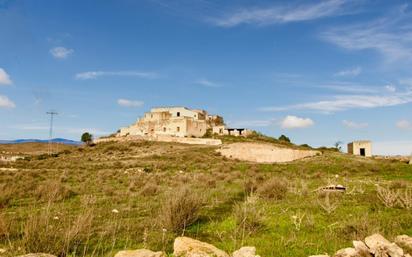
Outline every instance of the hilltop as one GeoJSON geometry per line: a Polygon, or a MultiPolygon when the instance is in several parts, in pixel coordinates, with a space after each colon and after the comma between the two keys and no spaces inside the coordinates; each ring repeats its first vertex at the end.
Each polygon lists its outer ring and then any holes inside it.
{"type": "MultiPolygon", "coordinates": [[[[63,256],[113,256],[118,250],[144,248],[171,252],[174,237],[184,235],[211,243],[228,252],[232,252],[244,245],[254,245],[259,256],[305,256],[324,253],[332,253],[351,244],[351,240],[362,239],[373,233],[379,232],[392,241],[397,234],[412,234],[411,192],[412,184],[412,167],[403,162],[351,156],[327,149],[318,149],[323,154],[288,163],[274,164],[248,162],[224,157],[216,151],[221,146],[206,146],[159,142],[137,141],[101,143],[91,147],[81,146],[69,146],[52,156],[36,153],[16,162],[0,162],[0,248],[5,248],[10,256],[30,252],[45,252],[63,256]],[[331,185],[344,185],[347,189],[345,193],[326,192],[320,188],[331,185]]],[[[308,150],[308,146],[298,146],[268,138],[242,138],[226,136],[221,138],[225,144],[232,142],[263,142],[280,147],[308,150]]],[[[26,144],[12,145],[17,148],[26,144]]]]}

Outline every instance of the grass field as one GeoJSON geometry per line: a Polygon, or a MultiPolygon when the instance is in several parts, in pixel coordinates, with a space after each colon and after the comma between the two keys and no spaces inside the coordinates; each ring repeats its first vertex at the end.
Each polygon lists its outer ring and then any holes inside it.
{"type": "Polygon", "coordinates": [[[332,253],[341,248],[350,246],[352,240],[361,239],[374,232],[380,232],[389,239],[400,234],[412,235],[412,166],[400,162],[353,157],[332,151],[324,151],[323,155],[287,164],[259,164],[227,159],[216,153],[214,147],[198,146],[153,142],[129,142],[125,143],[104,143],[91,147],[63,147],[58,155],[51,157],[34,150],[45,146],[36,145],[30,152],[31,147],[24,145],[13,146],[13,152],[24,148],[29,158],[12,163],[0,163],[0,248],[5,248],[10,256],[30,252],[47,252],[62,256],[113,256],[118,250],[141,248],[171,252],[174,237],[182,234],[211,243],[230,253],[243,245],[254,245],[261,256],[308,256],[313,254],[332,253]],[[329,184],[341,184],[349,187],[346,193],[325,193],[316,189],[329,184]]]}

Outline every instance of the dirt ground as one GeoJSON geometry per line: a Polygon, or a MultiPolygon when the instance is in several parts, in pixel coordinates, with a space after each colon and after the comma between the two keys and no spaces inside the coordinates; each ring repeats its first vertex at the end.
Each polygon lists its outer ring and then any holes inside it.
{"type": "Polygon", "coordinates": [[[312,150],[302,150],[286,148],[281,148],[270,144],[254,143],[236,143],[232,144],[226,145],[217,150],[219,152],[226,157],[240,160],[249,161],[260,163],[279,163],[288,162],[309,157],[315,156],[321,154],[321,152],[312,150]]]}

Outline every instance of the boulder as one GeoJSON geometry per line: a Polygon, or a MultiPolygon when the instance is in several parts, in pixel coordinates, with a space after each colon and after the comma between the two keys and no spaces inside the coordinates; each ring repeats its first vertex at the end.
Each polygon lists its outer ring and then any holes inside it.
{"type": "Polygon", "coordinates": [[[28,254],[16,256],[19,257],[57,257],[57,256],[49,254],[43,253],[30,253],[28,254]]]}
{"type": "Polygon", "coordinates": [[[361,241],[353,241],[353,245],[358,254],[359,255],[365,257],[369,256],[370,257],[372,256],[369,250],[369,249],[365,243],[361,241]]]}
{"type": "Polygon", "coordinates": [[[395,257],[402,257],[404,254],[403,249],[394,243],[390,242],[381,235],[379,234],[375,234],[373,235],[365,238],[365,242],[366,244],[369,248],[371,253],[375,255],[375,257],[384,257],[388,256],[395,257]]]}
{"type": "Polygon", "coordinates": [[[337,257],[356,257],[360,256],[355,248],[346,248],[338,250],[334,256],[337,257]]]}
{"type": "Polygon", "coordinates": [[[154,252],[150,250],[144,249],[140,249],[136,250],[126,250],[120,251],[113,257],[166,257],[166,255],[165,253],[160,251],[158,252],[154,252]]]}
{"type": "Polygon", "coordinates": [[[257,248],[248,246],[249,247],[243,247],[238,250],[234,252],[233,251],[232,257],[257,257],[256,253],[256,249],[257,248]]]}
{"type": "Polygon", "coordinates": [[[174,242],[174,253],[173,253],[175,257],[230,257],[227,253],[221,250],[210,244],[205,243],[191,238],[185,237],[177,237],[174,242]]]}
{"type": "Polygon", "coordinates": [[[409,253],[410,254],[412,254],[412,237],[410,237],[406,235],[401,235],[396,237],[395,242],[396,244],[403,248],[403,250],[409,253]]]}

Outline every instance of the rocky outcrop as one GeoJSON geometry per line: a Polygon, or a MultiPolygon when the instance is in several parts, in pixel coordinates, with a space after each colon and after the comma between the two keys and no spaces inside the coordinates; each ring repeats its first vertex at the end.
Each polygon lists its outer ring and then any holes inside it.
{"type": "MultiPolygon", "coordinates": [[[[412,238],[406,235],[398,236],[395,241],[395,244],[389,241],[380,234],[374,234],[370,236],[365,238],[364,242],[360,241],[353,241],[353,248],[346,248],[338,250],[333,256],[336,257],[412,257],[410,253],[412,249],[412,238]]],[[[328,255],[319,255],[315,257],[328,257],[328,255]]]]}
{"type": "Polygon", "coordinates": [[[165,253],[160,251],[158,252],[154,252],[150,250],[144,249],[141,249],[137,250],[126,250],[118,252],[114,257],[166,257],[166,255],[165,253]]]}
{"type": "Polygon", "coordinates": [[[221,250],[210,244],[199,241],[191,238],[185,237],[177,237],[174,242],[174,253],[173,253],[175,257],[230,257],[227,253],[221,250]]]}

